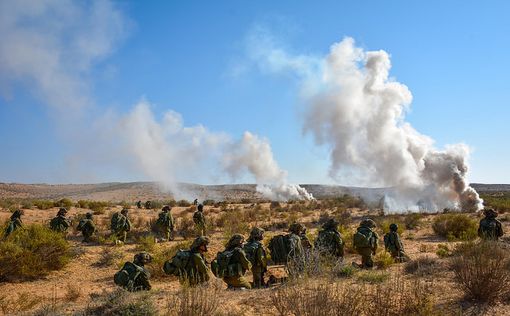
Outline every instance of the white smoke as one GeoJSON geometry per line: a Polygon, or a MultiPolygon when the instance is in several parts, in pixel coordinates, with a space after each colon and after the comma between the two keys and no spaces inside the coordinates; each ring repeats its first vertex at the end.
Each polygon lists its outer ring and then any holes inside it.
{"type": "Polygon", "coordinates": [[[482,201],[474,189],[469,186],[467,179],[469,149],[463,144],[448,146],[442,151],[435,148],[432,139],[416,131],[405,119],[405,114],[412,100],[412,95],[407,87],[389,77],[390,59],[385,51],[365,51],[355,46],[353,38],[346,38],[332,46],[328,55],[323,58],[290,55],[275,47],[272,40],[262,40],[257,42],[250,42],[252,56],[263,69],[274,71],[291,70],[302,77],[302,96],[306,105],[304,120],[304,131],[311,134],[317,144],[330,146],[331,152],[330,175],[338,181],[357,179],[358,184],[373,186],[382,185],[396,188],[386,198],[386,206],[395,211],[414,209],[438,210],[446,207],[476,210],[482,208],[482,201]]]}
{"type": "Polygon", "coordinates": [[[231,149],[225,152],[224,161],[225,170],[233,177],[237,177],[241,174],[247,171],[255,178],[257,185],[257,191],[267,198],[273,200],[279,201],[293,199],[303,199],[310,200],[314,197],[304,189],[298,185],[290,184],[287,181],[287,171],[281,170],[274,158],[269,142],[254,135],[249,132],[245,132],[242,139],[228,147],[231,149]]]}

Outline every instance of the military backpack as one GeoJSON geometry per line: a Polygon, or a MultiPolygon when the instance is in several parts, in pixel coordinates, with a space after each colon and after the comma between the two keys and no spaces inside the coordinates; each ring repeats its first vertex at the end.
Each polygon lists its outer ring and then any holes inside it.
{"type": "Polygon", "coordinates": [[[359,231],[358,231],[354,234],[353,239],[353,244],[354,248],[358,249],[365,248],[371,248],[372,246],[371,240],[372,236],[372,233],[368,233],[367,235],[364,234],[359,231]]]}
{"type": "Polygon", "coordinates": [[[142,269],[134,264],[130,262],[126,262],[120,271],[116,272],[114,275],[114,283],[117,285],[127,289],[128,290],[134,290],[134,285],[136,280],[142,271],[142,269]]]}
{"type": "Polygon", "coordinates": [[[258,249],[262,246],[259,242],[255,241],[251,241],[251,242],[246,243],[243,248],[244,251],[248,260],[253,264],[251,265],[256,265],[256,254],[258,249]]]}
{"type": "Polygon", "coordinates": [[[169,260],[164,263],[163,269],[166,274],[170,275],[179,276],[186,275],[190,259],[192,255],[191,251],[187,250],[178,250],[176,254],[169,260]]]}
{"type": "Polygon", "coordinates": [[[125,226],[126,221],[126,217],[123,215],[117,212],[118,213],[114,213],[111,219],[110,228],[113,231],[118,231],[122,230],[125,226]]]}
{"type": "Polygon", "coordinates": [[[235,276],[237,273],[237,271],[234,271],[235,264],[232,264],[231,260],[235,251],[235,249],[231,250],[226,250],[217,254],[216,258],[212,261],[211,265],[211,269],[213,273],[216,277],[221,278],[231,276],[235,276]]]}
{"type": "Polygon", "coordinates": [[[269,249],[272,261],[276,264],[286,264],[289,256],[294,249],[294,247],[291,240],[290,235],[277,235],[272,238],[269,243],[268,248],[269,249]]]}

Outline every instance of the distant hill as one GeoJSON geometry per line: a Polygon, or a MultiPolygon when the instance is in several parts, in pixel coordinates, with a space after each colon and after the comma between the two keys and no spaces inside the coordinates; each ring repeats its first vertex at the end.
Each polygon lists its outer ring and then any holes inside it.
{"type": "MultiPolygon", "coordinates": [[[[46,184],[32,184],[0,183],[0,198],[56,199],[65,197],[75,200],[85,199],[94,200],[112,201],[159,200],[170,199],[174,198],[173,194],[167,189],[155,182],[132,182],[130,183],[71,184],[50,185],[46,184]]],[[[180,198],[206,200],[204,199],[223,200],[258,199],[262,198],[256,191],[256,184],[200,185],[195,184],[181,183],[176,186],[173,191],[177,191],[180,198]]],[[[366,197],[370,195],[372,200],[377,200],[392,188],[373,188],[351,187],[335,185],[303,184],[301,185],[316,197],[320,198],[340,196],[346,194],[366,197]]],[[[510,184],[480,184],[476,183],[471,185],[480,192],[510,191],[510,184]]]]}

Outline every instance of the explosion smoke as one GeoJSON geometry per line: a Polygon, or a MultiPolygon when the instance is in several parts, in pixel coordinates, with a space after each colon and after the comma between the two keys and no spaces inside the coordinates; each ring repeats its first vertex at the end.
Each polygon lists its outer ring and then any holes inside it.
{"type": "Polygon", "coordinates": [[[412,100],[412,95],[406,86],[389,78],[390,58],[385,51],[365,51],[355,46],[353,38],[347,38],[333,45],[325,59],[306,56],[292,56],[274,46],[273,40],[265,38],[268,34],[255,34],[250,40],[252,55],[263,69],[274,71],[291,70],[302,77],[302,96],[305,103],[304,132],[311,134],[318,145],[327,145],[331,150],[330,175],[339,181],[357,179],[358,184],[392,186],[394,190],[386,196],[386,206],[395,211],[414,209],[438,210],[446,207],[473,210],[481,209],[483,202],[474,189],[469,186],[467,179],[469,149],[466,145],[458,144],[439,150],[434,147],[432,139],[416,131],[405,119],[405,113],[412,100]]]}

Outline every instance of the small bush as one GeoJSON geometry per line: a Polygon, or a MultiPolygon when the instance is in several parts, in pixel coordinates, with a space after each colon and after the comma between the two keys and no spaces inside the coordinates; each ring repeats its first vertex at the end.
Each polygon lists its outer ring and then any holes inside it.
{"type": "Polygon", "coordinates": [[[385,269],[389,267],[390,265],[394,263],[394,260],[389,252],[382,250],[384,251],[380,251],[375,255],[374,259],[374,263],[377,268],[381,269],[385,269]]]}
{"type": "Polygon", "coordinates": [[[191,217],[183,217],[178,219],[176,232],[177,234],[185,239],[191,238],[196,236],[197,234],[195,227],[195,225],[191,217]]]}
{"type": "Polygon", "coordinates": [[[214,315],[220,305],[219,297],[220,291],[219,287],[213,286],[199,286],[197,287],[187,287],[183,288],[175,295],[170,296],[167,306],[169,315],[182,316],[205,316],[214,315]]]}
{"type": "Polygon", "coordinates": [[[473,300],[486,303],[493,303],[507,291],[510,286],[510,271],[509,267],[510,261],[510,254],[508,250],[502,248],[498,243],[488,242],[483,242],[479,243],[469,243],[462,246],[455,250],[455,255],[452,259],[452,268],[455,274],[456,281],[462,289],[467,299],[473,300]]]}
{"type": "Polygon", "coordinates": [[[53,201],[45,200],[35,200],[33,203],[38,209],[42,210],[46,210],[54,207],[54,203],[53,201]]]}
{"type": "Polygon", "coordinates": [[[64,198],[54,202],[54,207],[63,207],[68,209],[75,205],[74,204],[71,200],[67,198],[64,198]]]}
{"type": "Polygon", "coordinates": [[[150,253],[154,251],[156,246],[156,243],[155,236],[154,236],[150,234],[149,235],[141,236],[137,239],[137,244],[138,242],[137,249],[139,251],[145,251],[150,253]]]}
{"type": "Polygon", "coordinates": [[[451,255],[451,251],[448,246],[447,244],[438,244],[436,253],[438,257],[443,258],[449,257],[451,255]]]}
{"type": "Polygon", "coordinates": [[[404,219],[405,228],[408,229],[414,229],[419,227],[424,216],[422,215],[424,214],[416,213],[412,213],[407,215],[406,215],[404,219]]]}
{"type": "Polygon", "coordinates": [[[435,273],[439,270],[440,265],[437,259],[427,256],[425,257],[421,257],[411,261],[407,262],[404,269],[406,273],[411,274],[422,277],[433,275],[435,273]]]}
{"type": "Polygon", "coordinates": [[[387,272],[369,271],[364,271],[358,275],[358,279],[365,282],[374,284],[381,283],[385,282],[389,278],[389,274],[387,272]]]}
{"type": "Polygon", "coordinates": [[[75,302],[82,296],[81,288],[75,284],[70,284],[72,283],[68,284],[67,283],[65,297],[66,301],[75,302]]]}
{"type": "Polygon", "coordinates": [[[332,270],[333,276],[345,278],[353,276],[356,271],[358,271],[351,265],[347,265],[339,264],[335,266],[334,266],[332,270]]]}
{"type": "Polygon", "coordinates": [[[358,286],[351,286],[347,287],[340,284],[305,284],[299,285],[288,284],[277,289],[271,297],[272,302],[280,316],[289,315],[312,316],[319,315],[324,316],[345,315],[345,316],[362,314],[365,302],[363,288],[358,286]]]}
{"type": "Polygon", "coordinates": [[[120,250],[116,248],[108,247],[103,247],[103,249],[101,253],[100,254],[100,259],[94,264],[99,267],[118,266],[120,262],[123,258],[124,257],[120,250]]]}
{"type": "Polygon", "coordinates": [[[189,201],[185,200],[180,200],[176,202],[177,206],[182,207],[187,207],[191,206],[191,203],[189,201]]]}
{"type": "Polygon", "coordinates": [[[94,304],[86,309],[83,313],[84,316],[102,316],[104,315],[117,316],[129,315],[127,316],[143,315],[147,316],[158,315],[158,311],[150,296],[150,292],[129,292],[122,289],[118,289],[112,292],[104,294],[98,297],[93,297],[94,304]]]}
{"type": "Polygon", "coordinates": [[[461,214],[447,213],[449,214],[443,214],[437,217],[434,221],[432,227],[435,233],[440,236],[445,237],[450,241],[459,240],[464,240],[466,241],[475,239],[477,236],[477,222],[467,215],[461,214]]]}
{"type": "Polygon", "coordinates": [[[16,231],[3,241],[0,246],[0,280],[17,280],[34,279],[42,277],[52,271],[62,269],[71,259],[70,247],[63,235],[55,232],[44,226],[35,224],[33,225],[25,226],[25,229],[16,231]]]}

